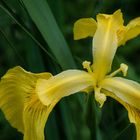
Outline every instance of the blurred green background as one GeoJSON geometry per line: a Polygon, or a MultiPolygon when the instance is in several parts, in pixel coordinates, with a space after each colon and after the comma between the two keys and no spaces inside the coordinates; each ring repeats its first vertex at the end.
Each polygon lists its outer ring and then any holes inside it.
{"type": "MultiPolygon", "coordinates": [[[[40,72],[47,71],[56,74],[66,69],[75,68],[82,69],[82,61],[87,60],[92,61],[91,47],[92,39],[88,38],[83,40],[75,41],[73,39],[73,25],[76,20],[83,17],[95,17],[99,12],[104,13],[111,13],[118,9],[121,9],[124,15],[125,23],[134,18],[140,16],[140,0],[0,0],[0,76],[2,76],[8,69],[18,65],[22,66],[25,69],[34,72],[40,72]]],[[[94,100],[93,93],[87,97],[79,92],[78,94],[67,97],[61,100],[54,109],[50,115],[45,130],[45,136],[47,140],[122,140],[135,140],[135,129],[134,125],[129,123],[126,110],[114,100],[109,98],[101,110],[98,105],[94,100]]],[[[113,65],[113,69],[117,69],[122,62],[129,65],[128,79],[129,78],[140,82],[140,66],[139,62],[140,58],[140,36],[130,41],[129,41],[123,46],[119,48],[115,57],[113,65]]],[[[23,135],[13,128],[10,125],[6,120],[2,112],[0,112],[0,140],[22,140],[23,135]]]]}

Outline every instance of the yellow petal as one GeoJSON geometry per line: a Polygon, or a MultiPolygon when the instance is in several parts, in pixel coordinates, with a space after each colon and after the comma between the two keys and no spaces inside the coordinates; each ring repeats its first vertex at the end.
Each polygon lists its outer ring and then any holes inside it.
{"type": "Polygon", "coordinates": [[[123,23],[122,14],[120,10],[118,10],[111,15],[101,14],[97,15],[97,29],[93,39],[93,69],[96,75],[96,78],[99,80],[101,80],[106,74],[107,73],[111,70],[111,66],[117,47],[118,43],[117,36],[117,32],[120,27],[122,27],[123,23]]]}
{"type": "MultiPolygon", "coordinates": [[[[25,134],[25,140],[28,140],[28,138],[26,138],[26,127],[29,127],[24,125],[29,125],[24,123],[29,120],[27,119],[30,118],[30,114],[27,114],[25,111],[27,107],[31,110],[38,104],[40,105],[38,109],[38,112],[42,111],[39,109],[44,107],[45,108],[43,104],[41,104],[37,97],[37,94],[33,91],[35,91],[35,87],[38,79],[40,78],[45,79],[49,79],[52,75],[49,73],[44,73],[36,74],[29,72],[26,71],[20,67],[16,67],[14,68],[9,70],[2,78],[0,82],[0,107],[4,113],[6,118],[10,123],[10,124],[21,132],[25,134]],[[36,105],[31,102],[36,101],[36,105]]],[[[41,129],[39,130],[43,132],[42,133],[38,133],[38,130],[37,132],[31,130],[37,129],[38,126],[35,125],[36,128],[30,130],[31,134],[33,135],[37,135],[38,137],[38,140],[42,140],[44,139],[39,139],[40,137],[44,137],[42,135],[44,131],[45,130],[41,129]]],[[[48,113],[51,111],[46,107],[47,109],[44,111],[48,113]]],[[[39,114],[34,115],[35,119],[37,115],[38,117],[39,115],[39,114]]],[[[29,139],[32,140],[36,140],[34,139],[29,139]]],[[[33,127],[35,126],[33,125],[32,125],[33,127]]],[[[47,114],[46,117],[47,119],[47,114]]]]}
{"type": "Polygon", "coordinates": [[[111,92],[112,92],[119,98],[124,102],[125,102],[138,109],[140,109],[140,84],[134,81],[125,79],[120,77],[115,77],[111,78],[106,78],[101,84],[102,88],[103,88],[111,92]]]}
{"type": "Polygon", "coordinates": [[[24,124],[24,140],[45,140],[44,135],[44,128],[49,115],[53,108],[59,100],[53,101],[50,105],[49,107],[42,105],[42,104],[34,92],[32,96],[31,94],[26,101],[25,100],[26,104],[24,108],[23,116],[24,124]],[[34,98],[33,96],[34,94],[34,98]]]}
{"type": "Polygon", "coordinates": [[[123,38],[120,40],[119,45],[123,45],[129,40],[133,38],[134,38],[140,34],[140,17],[139,17],[137,18],[136,18],[130,21],[126,27],[124,28],[123,32],[124,32],[122,36],[123,38]]]}
{"type": "MultiPolygon", "coordinates": [[[[137,140],[140,140],[140,125],[137,125],[136,123],[136,128],[137,136],[137,140]]],[[[139,115],[140,117],[140,114],[139,115]]]]}
{"type": "Polygon", "coordinates": [[[119,102],[126,108],[128,112],[128,116],[131,123],[134,123],[136,127],[137,139],[138,140],[140,140],[140,110],[136,108],[133,106],[132,106],[129,104],[125,102],[117,96],[116,95],[115,91],[114,93],[106,90],[104,89],[101,91],[103,92],[108,96],[112,97],[113,98],[119,102]]]}
{"type": "Polygon", "coordinates": [[[139,140],[140,140],[140,110],[124,102],[122,102],[122,105],[127,109],[128,113],[128,115],[130,122],[135,124],[136,130],[136,136],[137,134],[136,139],[139,140]]]}
{"type": "Polygon", "coordinates": [[[76,40],[88,37],[89,35],[89,37],[93,37],[97,27],[96,21],[92,18],[84,18],[77,20],[74,25],[74,39],[76,40]]]}
{"type": "Polygon", "coordinates": [[[93,76],[86,72],[78,70],[67,70],[53,77],[48,80],[44,80],[42,79],[38,80],[36,88],[36,91],[39,97],[43,104],[48,106],[53,102],[56,100],[61,99],[63,97],[73,94],[91,86],[95,85],[95,82],[93,76]]]}
{"type": "Polygon", "coordinates": [[[140,110],[122,101],[121,100],[122,105],[127,109],[128,113],[128,115],[130,122],[135,124],[136,129],[136,133],[137,137],[135,138],[138,140],[140,140],[140,110]]]}

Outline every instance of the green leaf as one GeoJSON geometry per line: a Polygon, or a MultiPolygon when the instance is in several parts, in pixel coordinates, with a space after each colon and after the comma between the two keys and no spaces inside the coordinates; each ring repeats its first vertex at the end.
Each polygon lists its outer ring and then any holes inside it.
{"type": "Polygon", "coordinates": [[[54,58],[55,57],[51,55],[53,54],[49,54],[51,53],[47,51],[43,45],[42,47],[42,44],[32,35],[33,34],[29,32],[31,31],[27,31],[29,30],[25,27],[26,26],[22,24],[18,21],[13,12],[12,9],[9,8],[7,4],[8,3],[6,3],[2,0],[0,4],[0,8],[11,18],[16,22],[27,35],[41,48],[52,60],[58,64],[57,60],[54,58]]]}
{"type": "Polygon", "coordinates": [[[73,59],[72,54],[71,54],[67,44],[59,28],[51,11],[48,5],[46,0],[39,0],[41,1],[35,0],[22,0],[23,3],[29,14],[36,25],[50,48],[52,52],[63,69],[74,68],[76,67],[73,59]]]}

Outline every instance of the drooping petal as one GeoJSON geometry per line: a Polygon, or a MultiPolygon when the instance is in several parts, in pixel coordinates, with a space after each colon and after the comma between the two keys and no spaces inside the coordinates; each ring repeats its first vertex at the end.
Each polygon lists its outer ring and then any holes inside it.
{"type": "Polygon", "coordinates": [[[89,37],[93,37],[97,28],[97,26],[96,21],[92,18],[83,18],[78,20],[77,20],[74,25],[74,39],[76,40],[88,37],[89,35],[89,37]]]}
{"type": "Polygon", "coordinates": [[[31,97],[33,96],[32,94],[30,98],[29,96],[29,99],[25,101],[26,103],[25,107],[24,108],[23,116],[24,124],[24,140],[45,140],[44,135],[44,128],[49,115],[53,108],[59,100],[54,101],[49,105],[51,106],[46,106],[42,105],[42,104],[36,95],[35,96],[37,97],[31,97]]]}
{"type": "MultiPolygon", "coordinates": [[[[136,127],[137,139],[138,140],[140,140],[140,125],[137,124],[135,125],[136,127]]],[[[140,117],[140,114],[139,115],[140,117]]]]}
{"type": "Polygon", "coordinates": [[[111,66],[117,47],[118,43],[117,36],[117,32],[119,28],[123,26],[123,21],[122,14],[120,10],[118,10],[111,15],[101,14],[97,15],[97,29],[93,39],[93,69],[95,73],[98,80],[101,80],[106,74],[107,73],[111,70],[111,66]]]}
{"type": "Polygon", "coordinates": [[[125,102],[138,109],[140,109],[140,84],[134,81],[126,79],[119,77],[115,77],[111,78],[106,78],[101,84],[102,88],[114,93],[114,94],[124,102],[125,102]]]}
{"type": "Polygon", "coordinates": [[[29,72],[26,71],[19,66],[9,70],[2,78],[0,82],[0,107],[4,113],[6,118],[10,123],[10,124],[21,132],[24,133],[24,140],[43,140],[44,134],[43,135],[45,122],[46,121],[49,113],[50,113],[51,109],[47,107],[42,104],[41,103],[37,97],[37,95],[35,92],[35,87],[38,79],[40,78],[48,80],[52,75],[49,73],[44,73],[36,74],[29,72]],[[30,137],[27,136],[29,136],[27,132],[27,131],[30,126],[30,137]],[[41,116],[40,114],[46,114],[46,116],[44,115],[41,116]],[[38,122],[40,125],[39,127],[37,124],[38,122]],[[37,129],[40,128],[40,130],[37,129]]]}
{"type": "Polygon", "coordinates": [[[126,27],[123,28],[125,29],[121,32],[124,33],[120,36],[122,36],[122,39],[120,39],[119,44],[119,45],[123,45],[129,40],[133,38],[134,38],[140,34],[140,17],[136,18],[130,21],[126,27]]]}
{"type": "Polygon", "coordinates": [[[104,89],[102,89],[102,93],[103,92],[108,96],[112,97],[113,98],[123,105],[127,110],[128,111],[128,115],[130,122],[135,124],[136,128],[137,138],[137,140],[140,140],[140,110],[129,104],[125,102],[117,96],[116,97],[116,93],[111,92],[104,89]]]}
{"type": "Polygon", "coordinates": [[[53,102],[56,100],[61,99],[61,98],[75,93],[85,89],[91,86],[93,87],[95,85],[95,81],[92,75],[86,72],[78,70],[67,70],[53,77],[48,80],[44,80],[42,79],[38,80],[36,88],[36,92],[38,95],[43,104],[48,106],[53,102]]]}
{"type": "Polygon", "coordinates": [[[121,101],[123,106],[127,109],[128,113],[128,115],[130,122],[135,124],[136,130],[136,139],[139,140],[140,140],[140,110],[122,101],[121,101]]]}

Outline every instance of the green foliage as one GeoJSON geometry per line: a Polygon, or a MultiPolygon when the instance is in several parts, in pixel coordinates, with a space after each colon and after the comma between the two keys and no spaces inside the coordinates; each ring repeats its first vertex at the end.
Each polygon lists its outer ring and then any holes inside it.
{"type": "MultiPolygon", "coordinates": [[[[10,68],[19,65],[28,70],[34,72],[38,72],[47,71],[56,74],[66,69],[78,67],[81,70],[81,64],[83,60],[92,60],[91,49],[91,38],[85,40],[73,41],[73,25],[76,20],[82,17],[94,17],[98,12],[111,13],[120,7],[124,14],[124,18],[128,21],[135,17],[140,16],[140,10],[139,6],[140,2],[137,0],[125,0],[121,1],[115,0],[110,1],[108,0],[75,0],[77,1],[69,0],[1,0],[0,5],[0,77],[10,68]]],[[[92,94],[87,97],[79,93],[79,94],[64,98],[55,108],[52,112],[47,123],[45,131],[46,139],[49,140],[103,140],[121,140],[125,139],[130,140],[135,140],[135,129],[133,125],[129,123],[126,110],[119,104],[109,98],[101,110],[96,102],[95,102],[92,94]]],[[[140,57],[140,37],[138,37],[132,41],[130,41],[124,46],[119,48],[113,64],[113,69],[118,68],[120,63],[125,61],[129,66],[128,78],[140,81],[140,67],[139,63],[140,57]]],[[[0,114],[0,140],[22,140],[22,134],[13,129],[4,117],[2,111],[0,114]]]]}

